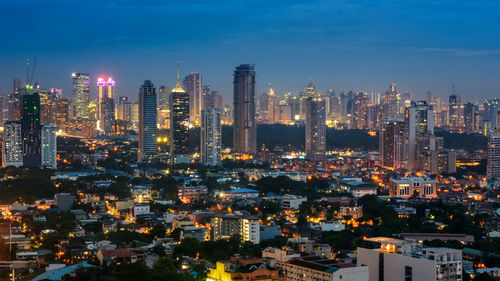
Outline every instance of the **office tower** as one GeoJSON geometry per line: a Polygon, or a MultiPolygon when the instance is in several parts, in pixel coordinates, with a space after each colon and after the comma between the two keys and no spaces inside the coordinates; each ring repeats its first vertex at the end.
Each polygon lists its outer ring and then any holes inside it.
{"type": "Polygon", "coordinates": [[[489,99],[484,102],[483,107],[484,105],[484,110],[482,115],[483,123],[486,123],[486,131],[490,132],[494,129],[499,127],[500,125],[500,124],[497,123],[496,118],[498,114],[500,106],[500,98],[492,98],[494,99],[489,99]]]}
{"type": "Polygon", "coordinates": [[[239,235],[242,241],[246,242],[250,242],[257,245],[260,241],[260,223],[258,218],[253,216],[245,215],[238,215],[230,213],[232,214],[215,215],[211,220],[211,240],[214,241],[221,239],[228,239],[235,235],[239,235]]]}
{"type": "Polygon", "coordinates": [[[221,111],[223,107],[223,99],[221,94],[220,94],[216,91],[209,91],[204,94],[205,101],[204,104],[205,104],[204,108],[213,108],[217,109],[221,111]]]}
{"type": "Polygon", "coordinates": [[[368,101],[368,97],[367,93],[357,93],[354,98],[353,109],[353,128],[358,129],[365,129],[367,124],[367,113],[368,101]]]}
{"type": "Polygon", "coordinates": [[[72,73],[73,81],[73,98],[75,106],[75,115],[74,113],[75,118],[90,118],[89,106],[90,98],[90,75],[87,73],[72,73]]]}
{"type": "Polygon", "coordinates": [[[132,102],[130,102],[126,96],[120,96],[118,100],[118,109],[117,118],[122,121],[124,121],[128,123],[132,123],[132,102]]]}
{"type": "Polygon", "coordinates": [[[42,167],[53,169],[57,169],[57,147],[56,128],[54,125],[48,124],[42,126],[41,133],[41,143],[42,141],[41,150],[41,161],[42,167]]]}
{"type": "Polygon", "coordinates": [[[487,172],[487,179],[494,178],[500,178],[500,130],[496,129],[488,138],[487,172]]]}
{"type": "Polygon", "coordinates": [[[267,112],[267,120],[269,124],[273,124],[278,123],[280,115],[279,114],[279,97],[277,96],[272,88],[270,88],[268,93],[267,94],[268,101],[267,102],[268,107],[267,112]]]}
{"type": "Polygon", "coordinates": [[[398,121],[391,120],[387,121],[383,121],[381,125],[381,129],[379,135],[379,149],[380,165],[388,169],[395,169],[404,168],[405,164],[404,143],[405,141],[405,125],[403,121],[398,121]]]}
{"type": "Polygon", "coordinates": [[[385,92],[383,100],[384,110],[383,108],[384,114],[384,119],[387,120],[397,120],[401,118],[402,114],[400,114],[400,97],[395,83],[392,83],[389,90],[385,92]]]}
{"type": "Polygon", "coordinates": [[[461,97],[454,94],[449,96],[449,124],[450,132],[452,132],[456,133],[461,131],[461,127],[462,123],[461,120],[462,116],[461,97]]]}
{"type": "Polygon", "coordinates": [[[69,122],[69,118],[70,104],[68,99],[66,98],[60,98],[57,103],[56,124],[57,129],[66,132],[68,128],[69,122]]]}
{"type": "Polygon", "coordinates": [[[306,157],[311,161],[321,161],[325,159],[326,147],[326,121],[325,102],[322,98],[316,97],[317,98],[310,97],[306,99],[306,118],[305,122],[306,132],[305,143],[306,157]]]}
{"type": "Polygon", "coordinates": [[[158,102],[158,109],[161,111],[168,111],[169,109],[169,100],[170,90],[168,86],[167,85],[163,85],[159,87],[158,102]]]}
{"type": "Polygon", "coordinates": [[[34,90],[40,95],[40,119],[41,125],[48,124],[56,124],[57,120],[57,114],[58,102],[62,95],[62,89],[52,88],[48,90],[39,90],[41,89],[34,90]]]}
{"type": "Polygon", "coordinates": [[[221,164],[221,113],[219,109],[211,108],[206,109],[202,110],[201,127],[201,145],[200,143],[201,151],[201,160],[203,164],[210,166],[217,166],[221,164]]]}
{"type": "Polygon", "coordinates": [[[474,126],[474,116],[476,112],[475,107],[475,105],[469,102],[468,102],[464,104],[464,118],[465,132],[468,133],[473,133],[475,129],[474,126]]]}
{"type": "Polygon", "coordinates": [[[243,64],[236,67],[233,75],[234,77],[233,84],[234,88],[233,103],[234,101],[233,114],[234,119],[233,126],[233,153],[240,154],[256,154],[257,137],[256,136],[257,132],[256,128],[255,83],[256,73],[253,65],[243,64]]]}
{"type": "Polygon", "coordinates": [[[5,110],[5,105],[7,100],[7,96],[3,95],[0,95],[0,125],[3,125],[4,121],[8,118],[7,112],[5,110]]]}
{"type": "Polygon", "coordinates": [[[194,124],[198,125],[200,124],[202,105],[203,101],[202,96],[202,75],[198,73],[194,72],[186,76],[183,81],[183,86],[186,92],[189,96],[189,111],[190,119],[194,124]]]}
{"type": "Polygon", "coordinates": [[[111,133],[112,121],[115,120],[114,90],[115,82],[110,76],[107,80],[105,76],[100,76],[97,81],[98,91],[98,123],[99,131],[107,136],[111,133]]]}
{"type": "Polygon", "coordinates": [[[406,141],[405,156],[407,163],[407,169],[411,171],[415,170],[417,166],[416,156],[418,152],[417,148],[418,142],[422,140],[421,138],[426,138],[434,135],[434,114],[432,106],[430,106],[424,101],[420,101],[411,103],[413,104],[405,110],[406,141]]]}
{"type": "Polygon", "coordinates": [[[22,81],[18,79],[15,79],[13,83],[13,91],[9,96],[8,116],[8,120],[14,121],[15,120],[20,120],[21,112],[21,98],[22,96],[26,91],[22,81]]]}
{"type": "Polygon", "coordinates": [[[364,238],[364,241],[381,245],[377,248],[357,248],[357,265],[368,265],[369,281],[404,281],[408,280],[417,281],[459,281],[463,280],[462,271],[462,252],[460,249],[424,247],[422,243],[414,240],[405,240],[388,237],[373,237],[369,238],[364,238]]]}
{"type": "Polygon", "coordinates": [[[23,165],[23,146],[21,128],[21,121],[6,121],[4,125],[3,139],[2,156],[2,161],[3,167],[12,166],[19,167],[23,165]]]}
{"type": "Polygon", "coordinates": [[[23,145],[23,166],[26,168],[31,168],[40,167],[41,163],[41,135],[40,112],[40,98],[37,92],[30,94],[25,94],[22,96],[21,121],[21,126],[23,145]]]}
{"type": "Polygon", "coordinates": [[[190,115],[190,103],[189,105],[190,98],[189,94],[180,86],[179,75],[179,70],[178,70],[176,87],[172,90],[170,104],[170,114],[171,118],[170,125],[170,156],[172,160],[172,163],[181,163],[189,161],[189,137],[190,115]]]}
{"type": "Polygon", "coordinates": [[[145,80],[139,91],[139,141],[138,162],[142,162],[151,161],[157,158],[157,145],[156,141],[157,133],[157,98],[155,89],[152,82],[149,80],[145,80]]]}
{"type": "Polygon", "coordinates": [[[231,105],[225,105],[224,104],[223,109],[221,112],[221,123],[225,125],[232,125],[234,120],[234,113],[233,106],[231,105]]]}
{"type": "Polygon", "coordinates": [[[352,115],[353,117],[354,92],[350,91],[348,92],[342,92],[340,95],[340,120],[343,125],[344,123],[344,127],[347,128],[351,129],[353,124],[353,122],[352,115]]]}

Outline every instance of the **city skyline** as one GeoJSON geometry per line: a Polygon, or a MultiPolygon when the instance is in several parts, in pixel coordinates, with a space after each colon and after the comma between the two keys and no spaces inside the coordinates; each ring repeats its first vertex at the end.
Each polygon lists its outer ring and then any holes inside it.
{"type": "MultiPolygon", "coordinates": [[[[269,81],[277,92],[302,90],[311,77],[322,93],[333,87],[337,92],[348,91],[384,92],[390,83],[396,82],[401,92],[410,91],[422,100],[428,90],[442,97],[450,96],[452,86],[456,85],[456,93],[466,101],[474,101],[498,95],[496,80],[500,58],[498,22],[494,15],[500,4],[488,1],[423,3],[411,1],[396,4],[384,1],[368,2],[358,1],[353,3],[316,1],[305,3],[289,1],[238,3],[227,6],[224,2],[160,3],[155,1],[143,2],[128,1],[120,3],[87,1],[76,8],[73,4],[56,1],[40,7],[35,2],[26,9],[25,4],[9,3],[0,4],[3,11],[12,11],[0,19],[9,27],[2,39],[0,60],[5,67],[0,68],[0,90],[3,95],[12,92],[12,79],[25,77],[24,59],[37,56],[38,62],[35,78],[45,88],[63,88],[65,97],[71,96],[71,72],[89,72],[92,78],[105,73],[117,81],[117,95],[137,98],[137,86],[145,79],[151,79],[154,84],[174,86],[175,81],[171,79],[177,59],[181,59],[183,76],[195,71],[204,75],[204,82],[222,94],[228,105],[231,100],[231,73],[233,66],[242,63],[254,64],[259,71],[257,94],[267,91],[269,81]],[[173,26],[160,21],[163,17],[176,18],[181,14],[193,18],[191,22],[173,26]],[[53,12],[63,15],[54,22],[38,21],[41,15],[53,12]],[[26,20],[21,22],[11,20],[21,13],[26,20]],[[88,14],[96,15],[97,21],[89,21],[88,14]],[[128,23],[131,18],[138,19],[133,26],[128,23]],[[36,28],[25,28],[36,22],[36,28]],[[104,9],[107,17],[99,17],[104,9]],[[241,19],[232,14],[242,14],[241,19]],[[209,22],[201,19],[211,18],[209,22]]],[[[92,84],[91,95],[95,98],[95,86],[92,84]]]]}

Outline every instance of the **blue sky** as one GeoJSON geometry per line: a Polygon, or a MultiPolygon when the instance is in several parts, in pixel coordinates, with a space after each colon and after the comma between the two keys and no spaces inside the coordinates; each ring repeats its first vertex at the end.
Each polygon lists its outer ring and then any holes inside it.
{"type": "Polygon", "coordinates": [[[10,94],[13,78],[25,78],[24,58],[36,56],[38,61],[35,78],[44,87],[61,87],[67,96],[71,96],[71,72],[90,72],[94,78],[99,74],[111,74],[117,82],[117,94],[136,98],[138,90],[144,79],[150,79],[157,85],[175,83],[176,60],[181,60],[181,75],[194,71],[202,73],[205,83],[224,94],[225,104],[232,101],[232,72],[235,66],[242,63],[256,64],[258,92],[266,91],[269,82],[279,92],[303,89],[311,78],[320,90],[334,89],[338,92],[346,90],[383,92],[391,82],[397,83],[401,91],[410,91],[417,97],[423,97],[428,90],[446,98],[455,84],[457,93],[470,100],[499,96],[500,66],[500,1],[477,0],[473,1],[444,0],[438,1],[381,1],[375,0],[335,1],[258,0],[248,1],[196,0],[187,1],[149,0],[138,1],[126,0],[37,1],[23,0],[0,0],[0,94],[10,94]]]}

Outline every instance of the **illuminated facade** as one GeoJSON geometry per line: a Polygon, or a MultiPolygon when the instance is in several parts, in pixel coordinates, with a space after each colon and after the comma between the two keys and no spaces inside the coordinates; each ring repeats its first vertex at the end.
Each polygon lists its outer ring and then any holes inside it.
{"type": "Polygon", "coordinates": [[[178,75],[177,84],[170,96],[170,114],[171,118],[170,127],[170,135],[169,139],[170,143],[170,156],[173,163],[186,162],[189,157],[189,148],[188,150],[189,138],[190,113],[189,94],[180,86],[179,79],[179,73],[178,75]]]}
{"type": "Polygon", "coordinates": [[[99,131],[104,134],[107,135],[111,134],[112,128],[112,121],[115,120],[114,90],[115,85],[115,81],[111,77],[107,78],[104,76],[100,76],[97,81],[98,93],[98,117],[99,131]]]}
{"type": "Polygon", "coordinates": [[[212,241],[223,239],[228,239],[234,235],[240,235],[242,241],[246,242],[250,242],[257,245],[260,241],[260,223],[258,218],[256,217],[244,215],[244,216],[233,214],[225,214],[223,215],[218,215],[214,216],[211,220],[211,237],[212,241]]]}
{"type": "Polygon", "coordinates": [[[461,104],[461,100],[460,96],[454,94],[449,96],[449,124],[450,132],[456,132],[454,133],[461,132],[462,129],[463,109],[463,108],[461,104]]]}
{"type": "Polygon", "coordinates": [[[156,142],[157,132],[157,100],[156,91],[153,84],[150,80],[145,80],[139,91],[139,141],[138,162],[150,161],[157,158],[158,151],[156,142]]]}
{"type": "Polygon", "coordinates": [[[202,111],[201,126],[201,160],[203,164],[210,166],[217,166],[221,164],[221,114],[219,109],[209,108],[202,111]]]}
{"type": "Polygon", "coordinates": [[[41,151],[41,161],[42,167],[53,169],[57,169],[57,147],[56,128],[54,125],[49,124],[42,126],[41,135],[42,146],[41,151]]]}
{"type": "Polygon", "coordinates": [[[284,281],[284,278],[281,278],[280,274],[278,269],[269,269],[265,264],[261,263],[251,263],[243,265],[237,265],[232,263],[226,262],[217,262],[215,268],[209,268],[206,280],[209,281],[234,281],[238,280],[253,281],[284,281]]]}
{"type": "Polygon", "coordinates": [[[12,166],[19,167],[23,165],[23,150],[21,128],[21,121],[6,121],[4,125],[2,155],[2,161],[3,167],[12,166]]]}
{"type": "Polygon", "coordinates": [[[408,199],[412,197],[423,198],[437,198],[437,185],[436,181],[430,178],[414,177],[407,177],[398,179],[391,178],[390,183],[390,196],[396,196],[400,197],[404,199],[408,199]]]}
{"type": "Polygon", "coordinates": [[[21,124],[23,145],[23,166],[26,168],[31,168],[40,167],[41,163],[41,135],[40,112],[40,98],[37,92],[30,94],[26,94],[22,96],[21,124]]]}
{"type": "Polygon", "coordinates": [[[15,79],[13,83],[13,91],[10,95],[9,97],[8,112],[8,120],[14,121],[16,120],[20,120],[21,112],[21,98],[22,96],[25,92],[26,91],[21,80],[17,79],[15,79]]]}
{"type": "Polygon", "coordinates": [[[379,145],[380,165],[385,168],[392,169],[404,168],[405,164],[404,144],[405,138],[405,126],[404,122],[400,121],[384,121],[382,125],[379,135],[379,145]]]}
{"type": "Polygon", "coordinates": [[[422,152],[425,150],[418,146],[418,143],[422,141],[422,138],[428,138],[434,136],[434,114],[433,107],[428,105],[426,101],[419,101],[417,102],[412,102],[412,105],[405,110],[406,139],[405,144],[405,154],[407,169],[413,171],[417,169],[417,153],[422,152]]]}
{"type": "Polygon", "coordinates": [[[73,98],[75,106],[75,110],[74,114],[75,118],[90,118],[89,106],[90,98],[90,75],[87,73],[72,73],[73,81],[73,98]]]}
{"type": "Polygon", "coordinates": [[[309,97],[306,101],[306,120],[305,122],[306,126],[305,142],[306,158],[312,161],[320,161],[325,160],[326,146],[326,120],[325,101],[321,98],[315,98],[309,97]]]}
{"type": "Polygon", "coordinates": [[[196,73],[191,73],[184,78],[183,82],[183,86],[185,90],[189,96],[189,104],[190,108],[189,109],[190,119],[194,124],[199,125],[201,120],[201,113],[203,101],[202,90],[202,74],[196,73]]]}
{"type": "Polygon", "coordinates": [[[488,143],[488,149],[487,170],[487,177],[488,179],[493,178],[500,178],[500,130],[498,130],[494,133],[493,133],[489,136],[488,143]]]}
{"type": "Polygon", "coordinates": [[[68,128],[69,122],[70,101],[66,98],[59,98],[57,103],[56,124],[57,129],[66,132],[68,128]]]}
{"type": "Polygon", "coordinates": [[[257,135],[256,124],[255,85],[256,72],[253,65],[243,64],[235,68],[233,81],[234,91],[233,99],[234,101],[233,114],[234,118],[233,127],[233,153],[240,154],[256,154],[257,135]]]}

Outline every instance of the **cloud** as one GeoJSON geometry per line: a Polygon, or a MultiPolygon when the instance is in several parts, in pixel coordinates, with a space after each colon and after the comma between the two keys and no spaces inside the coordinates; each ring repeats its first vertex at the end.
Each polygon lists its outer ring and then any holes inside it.
{"type": "Polygon", "coordinates": [[[500,55],[500,49],[493,49],[473,50],[467,49],[445,48],[420,48],[416,51],[423,52],[433,52],[446,53],[450,55],[457,56],[468,57],[475,56],[496,55],[500,55]]]}

